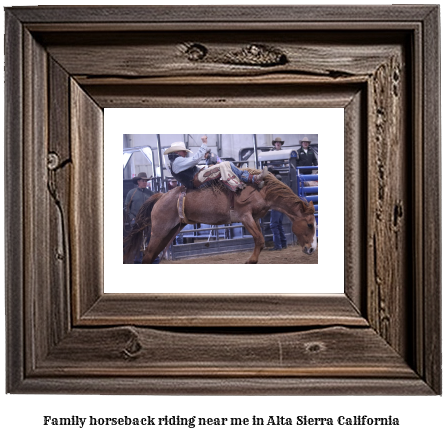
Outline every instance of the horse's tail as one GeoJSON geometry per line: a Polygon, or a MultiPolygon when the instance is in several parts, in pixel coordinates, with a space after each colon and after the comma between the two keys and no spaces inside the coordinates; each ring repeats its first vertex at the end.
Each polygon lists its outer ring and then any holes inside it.
{"type": "Polygon", "coordinates": [[[158,193],[153,195],[146,201],[144,203],[140,209],[135,219],[135,223],[129,235],[123,240],[123,263],[132,263],[136,254],[140,249],[143,238],[143,232],[150,233],[151,223],[151,214],[154,206],[163,195],[163,193],[158,193]]]}

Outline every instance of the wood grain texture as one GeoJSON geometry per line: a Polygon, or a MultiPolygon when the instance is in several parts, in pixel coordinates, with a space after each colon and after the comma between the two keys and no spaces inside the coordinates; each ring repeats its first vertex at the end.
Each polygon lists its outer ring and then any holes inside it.
{"type": "Polygon", "coordinates": [[[6,184],[8,392],[255,394],[441,394],[440,231],[440,192],[432,185],[441,178],[436,146],[440,144],[439,85],[438,8],[433,6],[413,7],[300,7],[205,7],[194,8],[166,7],[126,8],[8,8],[6,14],[6,184]],[[318,297],[264,296],[255,298],[238,296],[103,296],[103,216],[103,107],[172,107],[345,107],[346,129],[346,225],[351,229],[346,241],[346,297],[318,297]],[[272,65],[263,53],[269,48],[287,57],[272,65]],[[197,39],[207,51],[207,55],[182,50],[197,39]],[[201,14],[210,15],[211,23],[201,26],[201,14]],[[17,170],[23,189],[16,188],[17,170]],[[237,30],[235,41],[228,33],[237,30]]]}
{"type": "Polygon", "coordinates": [[[210,331],[196,331],[192,332],[149,329],[129,326],[101,329],[75,329],[51,351],[33,375],[64,375],[167,376],[250,376],[351,377],[359,376],[372,377],[391,377],[417,379],[416,375],[395,352],[370,328],[354,330],[342,327],[302,330],[298,332],[254,333],[235,331],[231,333],[221,331],[215,335],[210,331]]]}
{"type": "Polygon", "coordinates": [[[70,249],[72,258],[71,273],[73,316],[74,320],[91,307],[103,293],[103,219],[103,126],[103,111],[79,87],[71,78],[70,88],[71,156],[73,170],[69,209],[70,217],[69,231],[70,235],[70,249]]]}
{"type": "Polygon", "coordinates": [[[347,105],[359,88],[359,84],[316,84],[312,85],[275,84],[271,82],[263,85],[249,84],[200,85],[196,84],[183,85],[165,85],[160,87],[156,85],[122,85],[110,84],[105,86],[99,85],[84,86],[85,90],[91,95],[98,104],[107,107],[163,107],[167,108],[186,107],[198,107],[209,108],[213,107],[266,108],[270,106],[284,108],[293,107],[343,107],[347,105]]]}
{"type": "Polygon", "coordinates": [[[367,136],[364,122],[367,118],[367,105],[365,93],[363,89],[356,93],[345,108],[345,143],[344,184],[343,193],[345,201],[344,216],[346,229],[344,245],[345,249],[345,292],[363,317],[367,318],[367,296],[360,291],[366,287],[366,277],[365,273],[366,263],[366,253],[365,238],[367,217],[364,213],[364,203],[367,180],[366,173],[366,158],[365,151],[367,147],[367,136]]]}
{"type": "Polygon", "coordinates": [[[52,320],[54,327],[54,343],[60,341],[70,329],[71,323],[70,301],[71,297],[69,237],[69,209],[72,165],[69,134],[70,130],[69,81],[69,75],[53,59],[48,58],[48,67],[49,86],[48,95],[48,115],[49,119],[48,130],[47,163],[47,190],[50,196],[48,233],[49,237],[50,274],[51,280],[52,320]]]}
{"type": "Polygon", "coordinates": [[[193,23],[208,21],[215,23],[219,22],[225,26],[232,22],[253,23],[265,21],[269,23],[302,22],[329,22],[362,23],[374,21],[387,22],[418,21],[423,20],[436,7],[416,5],[405,7],[400,5],[394,6],[361,6],[355,5],[351,7],[341,6],[267,6],[257,5],[252,8],[248,6],[200,6],[195,8],[172,6],[118,7],[81,7],[75,6],[62,8],[46,6],[40,7],[16,7],[10,8],[11,12],[21,21],[28,23],[107,23],[136,22],[159,23],[163,22],[176,23],[184,22],[193,23]]]}
{"type": "Polygon", "coordinates": [[[92,33],[90,37],[76,40],[75,44],[69,44],[71,33],[51,35],[51,39],[42,38],[49,53],[75,76],[113,78],[168,77],[198,75],[203,77],[216,75],[241,76],[245,77],[279,73],[294,74],[305,74],[312,77],[329,78],[347,77],[372,73],[393,50],[392,46],[401,42],[407,35],[395,36],[395,41],[388,44],[382,42],[387,40],[392,41],[392,37],[374,34],[374,42],[367,39],[359,44],[359,36],[353,34],[354,46],[351,54],[346,47],[346,36],[332,44],[330,34],[325,33],[323,39],[318,38],[311,40],[300,31],[282,32],[274,32],[266,38],[266,45],[261,43],[264,37],[262,32],[247,32],[235,33],[227,31],[212,32],[148,33],[130,33],[124,41],[115,34],[92,33]],[[272,60],[273,52],[281,53],[285,60],[283,65],[266,64],[266,60],[272,60]],[[192,47],[196,43],[204,49],[201,59],[192,57],[192,47]]]}
{"type": "Polygon", "coordinates": [[[368,318],[372,325],[388,342],[405,355],[409,344],[405,342],[408,320],[408,308],[411,304],[408,300],[406,292],[411,281],[407,251],[409,247],[408,240],[407,220],[410,203],[408,186],[410,180],[406,171],[409,147],[406,141],[406,113],[400,109],[406,105],[404,83],[406,79],[402,52],[395,54],[379,67],[369,82],[368,100],[371,109],[368,115],[368,197],[367,201],[368,219],[367,237],[368,241],[368,318]]]}
{"type": "Polygon", "coordinates": [[[15,327],[6,331],[6,346],[8,353],[6,359],[6,384],[8,388],[16,388],[23,383],[24,369],[24,358],[25,350],[23,346],[24,332],[23,307],[25,288],[23,274],[24,237],[22,231],[24,207],[23,192],[17,186],[23,177],[23,148],[19,147],[23,141],[23,108],[22,104],[23,88],[23,81],[22,24],[7,10],[5,16],[5,84],[5,148],[5,208],[11,207],[5,215],[5,283],[6,323],[8,327],[15,327]]]}
{"type": "MultiPolygon", "coordinates": [[[[424,48],[423,35],[420,31],[414,34],[414,57],[416,61],[414,65],[413,73],[417,80],[413,82],[412,89],[412,94],[413,110],[416,115],[412,129],[414,144],[421,146],[415,148],[413,175],[414,181],[414,222],[413,230],[415,236],[423,236],[424,224],[423,210],[424,211],[423,201],[424,166],[423,147],[424,135],[423,128],[425,107],[424,109],[424,84],[423,75],[424,55],[423,50],[424,48]]],[[[414,272],[414,288],[416,292],[414,295],[414,310],[413,314],[414,322],[413,334],[414,338],[414,348],[415,352],[412,356],[412,362],[419,375],[423,376],[424,370],[425,355],[421,353],[425,352],[423,332],[424,334],[424,326],[423,321],[424,315],[425,283],[422,277],[424,270],[423,263],[424,253],[423,246],[424,244],[423,239],[415,239],[412,243],[412,260],[414,272]]]]}
{"type": "Polygon", "coordinates": [[[342,294],[314,295],[273,295],[255,294],[219,296],[204,294],[197,295],[181,294],[146,294],[105,294],[78,320],[78,326],[128,324],[149,326],[180,327],[299,327],[340,325],[350,327],[367,327],[367,321],[362,318],[346,297],[342,294]]]}
{"type": "Polygon", "coordinates": [[[418,379],[367,378],[363,377],[355,378],[329,378],[253,377],[234,378],[230,377],[220,378],[159,377],[145,378],[115,377],[89,377],[84,379],[68,377],[46,377],[41,379],[35,378],[26,380],[15,392],[20,393],[49,393],[56,394],[62,391],[72,394],[132,394],[175,395],[179,394],[194,395],[282,395],[291,396],[298,395],[313,396],[336,395],[434,395],[433,391],[422,381],[418,379]]]}
{"type": "Polygon", "coordinates": [[[440,16],[438,8],[434,8],[430,14],[426,17],[424,39],[429,42],[425,47],[423,70],[422,75],[425,81],[423,98],[424,106],[424,117],[423,134],[424,138],[423,195],[423,233],[423,272],[419,272],[424,284],[423,311],[421,320],[422,328],[424,363],[423,375],[433,388],[439,388],[440,392],[442,387],[441,374],[442,365],[441,348],[442,333],[441,326],[441,279],[437,273],[441,273],[441,194],[437,188],[441,188],[441,112],[439,99],[434,96],[441,96],[441,85],[438,79],[441,75],[440,62],[434,54],[440,52],[440,39],[431,37],[440,27],[440,16]]]}
{"type": "Polygon", "coordinates": [[[24,107],[24,119],[34,121],[40,119],[41,123],[27,123],[23,132],[25,153],[23,158],[24,168],[23,178],[25,221],[23,231],[26,239],[24,259],[25,269],[24,273],[25,283],[25,288],[33,292],[26,295],[25,305],[26,337],[27,352],[26,363],[28,371],[34,369],[38,361],[43,359],[54,344],[52,326],[46,322],[51,320],[53,312],[50,294],[40,295],[38,291],[43,290],[49,291],[51,280],[48,266],[50,254],[49,243],[49,211],[50,199],[47,187],[47,144],[48,96],[47,83],[42,83],[41,78],[47,77],[47,57],[44,48],[37,43],[28,32],[24,32],[24,96],[27,103],[24,107]]]}

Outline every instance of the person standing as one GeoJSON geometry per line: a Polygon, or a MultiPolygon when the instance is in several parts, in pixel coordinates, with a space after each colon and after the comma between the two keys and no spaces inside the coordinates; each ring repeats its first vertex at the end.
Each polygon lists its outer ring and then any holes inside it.
{"type": "Polygon", "coordinates": [[[273,151],[277,151],[281,150],[284,143],[280,137],[276,137],[272,142],[273,147],[272,149],[273,151]]]}
{"type": "MultiPolygon", "coordinates": [[[[282,179],[278,176],[279,172],[274,168],[276,167],[278,168],[284,164],[284,160],[273,160],[269,166],[268,164],[268,170],[272,173],[279,179],[282,179]]],[[[272,142],[273,147],[270,151],[281,151],[283,146],[284,142],[280,137],[276,137],[272,142]]]]}
{"type": "Polygon", "coordinates": [[[273,236],[274,247],[269,250],[272,251],[279,251],[287,248],[287,240],[283,228],[283,220],[284,214],[276,210],[271,210],[270,221],[270,226],[273,236]]]}
{"type": "MultiPolygon", "coordinates": [[[[150,198],[154,194],[151,190],[147,188],[148,180],[150,179],[145,172],[140,172],[136,177],[132,178],[133,183],[138,185],[135,188],[129,191],[126,197],[125,203],[125,207],[131,222],[130,223],[132,228],[135,224],[135,219],[137,214],[144,202],[150,198]]],[[[141,249],[137,254],[134,260],[134,264],[141,264],[143,256],[143,252],[141,249]]],[[[149,242],[150,236],[147,236],[146,241],[146,246],[149,242]]],[[[154,264],[159,264],[159,259],[157,258],[154,262],[154,264]]]]}
{"type": "MultiPolygon", "coordinates": [[[[301,148],[297,150],[297,158],[296,167],[305,166],[318,166],[318,162],[313,148],[309,147],[311,142],[307,137],[304,137],[301,142],[301,148]]],[[[312,174],[312,170],[306,170],[302,169],[299,174],[312,174]]]]}
{"type": "MultiPolygon", "coordinates": [[[[287,248],[287,242],[283,228],[283,220],[284,214],[276,210],[270,210],[270,227],[273,234],[273,238],[274,246],[270,251],[279,251],[287,248]]],[[[280,137],[276,137],[272,142],[273,147],[271,151],[281,151],[283,146],[284,142],[280,137]]],[[[277,178],[281,180],[280,175],[274,171],[274,165],[281,165],[284,161],[277,161],[268,167],[271,172],[275,174],[277,178]]]]}
{"type": "Polygon", "coordinates": [[[138,186],[129,191],[126,197],[125,203],[125,207],[127,211],[132,224],[137,214],[144,202],[148,199],[154,194],[151,190],[147,188],[148,180],[150,179],[145,172],[140,172],[137,176],[132,178],[132,182],[138,186]]]}

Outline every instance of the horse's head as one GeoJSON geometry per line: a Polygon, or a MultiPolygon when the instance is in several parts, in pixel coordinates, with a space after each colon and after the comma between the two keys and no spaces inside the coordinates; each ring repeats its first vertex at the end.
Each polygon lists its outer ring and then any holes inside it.
{"type": "Polygon", "coordinates": [[[304,253],[310,255],[315,251],[317,247],[316,226],[316,222],[314,214],[314,206],[312,200],[306,208],[304,212],[301,212],[301,215],[296,217],[292,224],[292,229],[293,233],[297,236],[297,243],[301,246],[304,253]]]}

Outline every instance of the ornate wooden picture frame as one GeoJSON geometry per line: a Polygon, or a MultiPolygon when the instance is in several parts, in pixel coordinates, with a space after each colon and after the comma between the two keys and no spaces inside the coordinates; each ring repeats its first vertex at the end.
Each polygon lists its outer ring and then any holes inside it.
{"type": "Polygon", "coordinates": [[[5,139],[6,197],[7,392],[16,393],[281,394],[441,394],[440,175],[440,135],[439,6],[259,7],[168,7],[46,7],[6,8],[6,134],[5,139]],[[345,109],[345,294],[314,295],[143,295],[103,294],[103,109],[107,107],[340,107],[345,109]]]}

